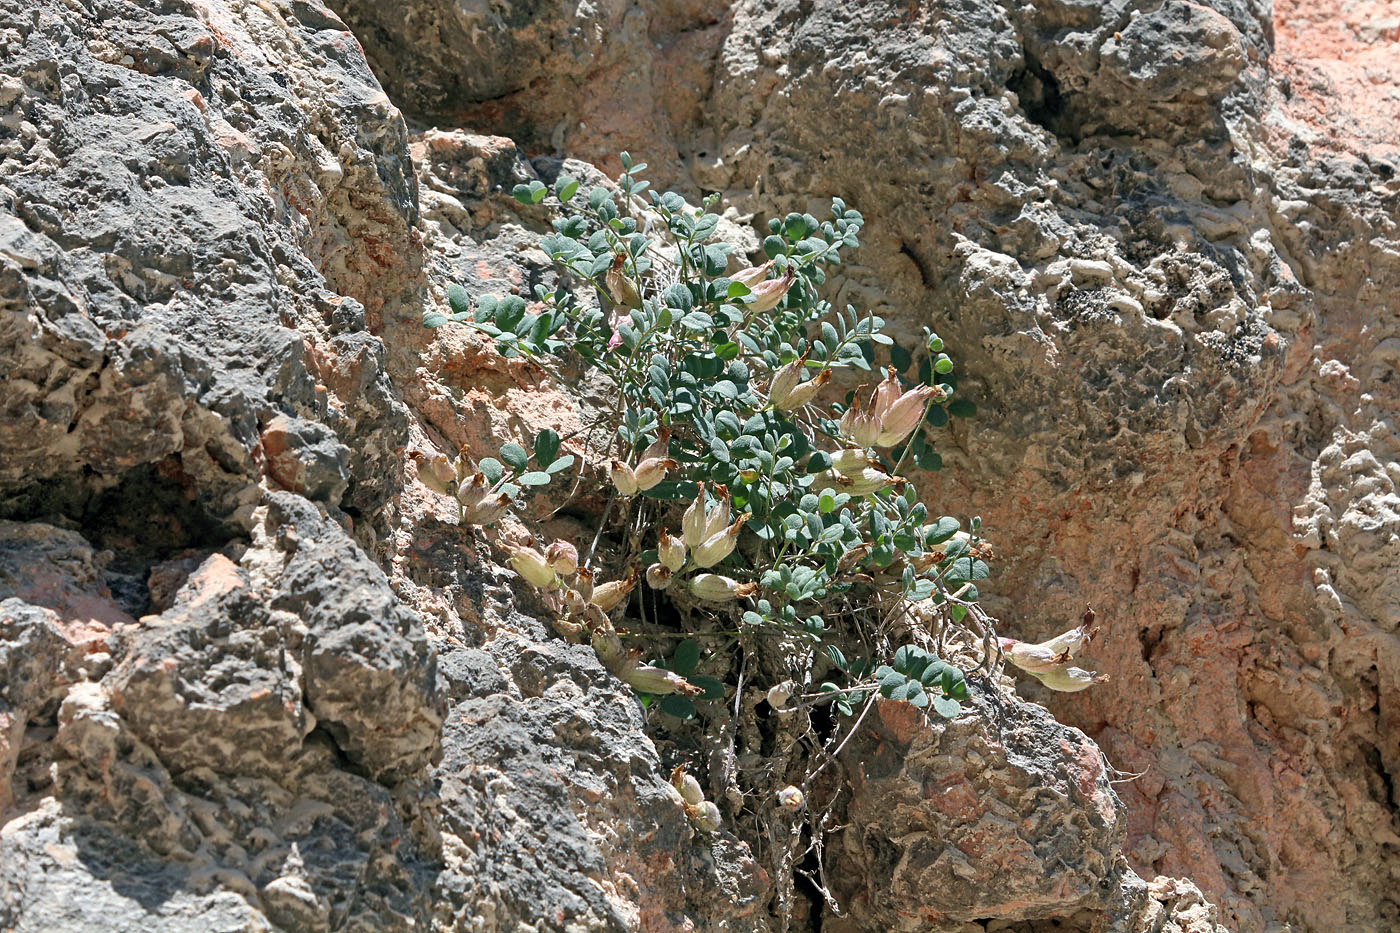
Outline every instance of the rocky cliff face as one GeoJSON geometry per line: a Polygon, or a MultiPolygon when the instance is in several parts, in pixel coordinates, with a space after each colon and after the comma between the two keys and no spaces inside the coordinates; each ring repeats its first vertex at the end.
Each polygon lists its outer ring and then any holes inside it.
{"type": "Polygon", "coordinates": [[[1046,930],[1385,929],[1400,922],[1400,671],[1392,373],[1400,343],[1400,169],[1395,4],[1355,3],[1336,16],[1296,2],[895,3],[403,4],[301,0],[0,0],[0,832],[0,926],[9,929],[689,929],[1046,930]],[[759,840],[695,834],[664,786],[670,751],[647,738],[645,713],[588,649],[557,641],[496,559],[496,535],[465,528],[417,476],[444,454],[587,417],[576,396],[461,330],[420,328],[448,284],[525,292],[548,271],[532,240],[548,220],[508,198],[510,187],[569,158],[605,166],[619,148],[644,154],[665,186],[724,192],[744,222],[838,194],[867,214],[867,242],[838,288],[911,332],[932,324],[948,341],[980,413],[949,436],[932,496],[942,511],[982,514],[998,548],[993,604],[1008,634],[1038,638],[1091,602],[1108,621],[1096,658],[1114,682],[1068,699],[1024,690],[1080,733],[999,687],[955,723],[932,729],[886,704],[830,777],[848,796],[827,864],[841,919],[806,887],[786,899],[759,840]]]}

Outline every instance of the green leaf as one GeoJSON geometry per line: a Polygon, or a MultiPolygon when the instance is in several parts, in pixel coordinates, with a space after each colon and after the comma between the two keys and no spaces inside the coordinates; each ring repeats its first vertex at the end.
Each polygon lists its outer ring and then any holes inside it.
{"type": "Polygon", "coordinates": [[[842,651],[835,645],[827,644],[824,648],[828,656],[834,665],[839,669],[843,671],[848,670],[848,663],[842,651]]]}
{"type": "Polygon", "coordinates": [[[925,539],[925,545],[933,546],[950,539],[961,527],[959,520],[950,516],[943,516],[929,526],[925,539]]]}
{"type": "Polygon", "coordinates": [[[970,418],[975,416],[977,411],[977,407],[974,402],[966,398],[955,398],[946,406],[948,413],[956,417],[963,418],[970,418]]]}
{"type": "Polygon", "coordinates": [[[706,675],[687,675],[687,679],[696,686],[702,688],[705,692],[696,699],[704,701],[723,700],[725,695],[724,683],[717,678],[706,675]]]}
{"type": "Polygon", "coordinates": [[[447,298],[449,306],[454,314],[467,314],[470,310],[470,298],[465,288],[457,284],[451,284],[447,290],[447,298]]]}
{"type": "Polygon", "coordinates": [[[445,315],[439,312],[424,312],[422,319],[422,325],[433,330],[449,322],[449,318],[445,315]]]}
{"type": "Polygon", "coordinates": [[[571,467],[575,461],[575,457],[571,454],[567,454],[559,457],[548,464],[544,471],[552,475],[556,474],[571,467]]]}
{"type": "Polygon", "coordinates": [[[674,283],[666,288],[662,297],[668,307],[683,313],[691,310],[693,303],[693,298],[689,289],[681,283],[674,283]]]}
{"type": "Polygon", "coordinates": [[[662,698],[659,705],[661,710],[669,715],[685,720],[693,718],[696,714],[694,705],[688,697],[672,694],[662,698]]]}
{"type": "Polygon", "coordinates": [[[536,180],[529,183],[531,198],[530,203],[537,204],[541,202],[547,196],[548,191],[542,182],[536,180]]]}
{"type": "Polygon", "coordinates": [[[515,199],[522,204],[527,205],[533,204],[532,196],[532,192],[529,185],[525,184],[516,184],[512,190],[512,194],[515,199]]]}
{"type": "Polygon", "coordinates": [[[579,182],[575,179],[567,175],[562,174],[556,179],[555,186],[556,195],[561,202],[566,202],[570,200],[579,189],[579,182]]]}
{"type": "Polygon", "coordinates": [[[479,470],[492,485],[499,482],[504,472],[502,463],[494,458],[487,457],[480,460],[477,465],[479,470]]]}
{"type": "Polygon", "coordinates": [[[708,314],[698,311],[691,311],[684,316],[681,320],[681,324],[688,329],[696,331],[707,330],[714,327],[714,323],[712,317],[708,314]]]}
{"type": "Polygon", "coordinates": [[[551,477],[548,473],[541,471],[531,471],[523,474],[518,477],[518,482],[524,486],[540,486],[547,485],[550,481],[551,477]]]}
{"type": "Polygon", "coordinates": [[[772,259],[786,251],[786,244],[781,236],[772,235],[765,238],[762,245],[763,251],[768,258],[772,259]]]}
{"type": "Polygon", "coordinates": [[[664,481],[641,493],[645,496],[651,498],[670,501],[681,500],[693,500],[698,490],[697,484],[693,482],[679,481],[664,481]]]}
{"type": "Polygon", "coordinates": [[[534,448],[536,463],[543,465],[550,464],[555,460],[560,444],[560,437],[553,429],[543,429],[535,439],[534,448]]]}
{"type": "Polygon", "coordinates": [[[731,298],[741,298],[750,295],[752,291],[750,287],[741,282],[735,281],[731,281],[728,286],[727,293],[727,297],[731,298]]]}
{"type": "Polygon", "coordinates": [[[935,696],[932,701],[932,705],[935,712],[940,716],[946,719],[952,719],[959,715],[961,711],[961,704],[956,700],[948,697],[940,696],[935,696]]]}
{"type": "Polygon", "coordinates": [[[889,347],[890,364],[898,371],[902,373],[906,371],[912,363],[912,356],[910,352],[898,344],[894,344],[889,347]]]}
{"type": "Polygon", "coordinates": [[[680,642],[676,647],[671,662],[671,669],[682,676],[689,677],[698,663],[701,655],[701,649],[697,642],[691,639],[680,642]]]}
{"type": "Polygon", "coordinates": [[[500,448],[499,454],[502,461],[517,471],[525,470],[528,460],[528,454],[522,446],[514,442],[508,442],[500,448]]]}
{"type": "Polygon", "coordinates": [[[495,317],[495,323],[503,331],[514,331],[517,325],[525,315],[527,308],[527,303],[518,295],[509,295],[499,301],[495,317]]]}

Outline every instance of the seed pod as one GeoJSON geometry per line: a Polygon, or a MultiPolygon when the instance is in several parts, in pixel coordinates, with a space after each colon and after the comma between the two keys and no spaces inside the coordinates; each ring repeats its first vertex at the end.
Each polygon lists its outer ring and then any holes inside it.
{"type": "Polygon", "coordinates": [[[616,631],[609,626],[605,627],[599,626],[591,632],[590,641],[601,662],[611,671],[617,673],[621,668],[627,657],[627,653],[616,631]]]}
{"type": "Polygon", "coordinates": [[[670,783],[678,790],[685,803],[691,806],[697,806],[704,801],[704,795],[701,787],[696,778],[686,772],[682,766],[677,766],[670,775],[670,783]]]}
{"type": "Polygon", "coordinates": [[[765,280],[774,264],[774,260],[768,260],[763,264],[740,271],[729,277],[731,282],[739,282],[752,290],[757,285],[765,280]]]}
{"type": "Polygon", "coordinates": [[[486,477],[478,472],[461,482],[457,487],[455,497],[464,508],[471,508],[484,500],[489,492],[489,484],[486,477]]]}
{"type": "Polygon", "coordinates": [[[671,584],[672,571],[662,563],[657,562],[650,565],[645,574],[645,578],[649,587],[654,590],[664,590],[671,584]]]}
{"type": "Polygon", "coordinates": [[[508,549],[512,564],[518,574],[533,585],[542,589],[549,589],[558,585],[559,581],[555,572],[543,555],[528,546],[508,549]]]}
{"type": "Polygon", "coordinates": [[[812,379],[794,388],[781,403],[775,403],[775,407],[785,411],[791,411],[801,407],[812,401],[818,391],[830,381],[832,374],[830,369],[823,369],[812,379]]]}
{"type": "Polygon", "coordinates": [[[634,496],[638,491],[638,485],[635,473],[631,468],[621,461],[616,459],[612,459],[608,461],[609,478],[619,493],[625,497],[634,496]]]}
{"type": "Polygon", "coordinates": [[[625,254],[620,253],[615,255],[613,262],[606,275],[604,283],[610,298],[617,304],[625,308],[636,310],[642,307],[641,298],[636,288],[625,274],[624,268],[627,258],[625,254]]]}
{"type": "Polygon", "coordinates": [[[566,576],[574,573],[578,567],[578,554],[576,548],[570,543],[557,539],[547,550],[545,556],[551,566],[558,574],[566,576]]]}
{"type": "Polygon", "coordinates": [[[1109,675],[1085,670],[1074,666],[1065,665],[1052,668],[1043,672],[1032,672],[1032,676],[1040,680],[1046,687],[1059,692],[1078,692],[1096,684],[1106,682],[1110,679],[1109,675]]]}
{"type": "Polygon", "coordinates": [[[882,447],[894,446],[906,438],[918,425],[923,418],[926,404],[935,393],[935,388],[927,386],[920,386],[904,393],[895,400],[881,418],[881,430],[875,444],[882,447]]]}
{"type": "Polygon", "coordinates": [[[704,538],[708,539],[729,525],[731,516],[731,508],[730,495],[727,487],[721,484],[715,486],[714,491],[716,502],[706,513],[706,522],[704,538]]]}
{"type": "Polygon", "coordinates": [[[790,785],[778,791],[776,795],[779,803],[783,808],[792,811],[800,810],[805,801],[804,796],[800,790],[794,786],[790,785]]]}
{"type": "Polygon", "coordinates": [[[756,583],[740,583],[732,578],[712,573],[703,573],[689,580],[689,587],[692,594],[701,599],[714,602],[722,602],[753,595],[758,588],[756,583]]]}
{"type": "Polygon", "coordinates": [[[773,709],[782,709],[791,697],[794,686],[793,681],[787,681],[771,686],[766,694],[766,700],[773,709]]]}
{"type": "Polygon", "coordinates": [[[578,591],[585,601],[591,603],[594,590],[594,572],[588,568],[580,567],[576,572],[574,586],[578,591]]]}
{"type": "Polygon", "coordinates": [[[584,613],[587,603],[583,596],[576,589],[568,588],[564,594],[564,602],[565,606],[570,613],[574,615],[581,615],[584,613]]]}
{"type": "Polygon", "coordinates": [[[830,469],[822,474],[820,479],[839,491],[845,492],[853,496],[868,495],[901,480],[873,467],[867,467],[850,477],[830,469]]]}
{"type": "Polygon", "coordinates": [[[804,353],[802,356],[779,368],[774,375],[769,388],[769,399],[775,408],[782,410],[789,410],[784,404],[794,389],[799,385],[808,355],[804,353]]]}
{"type": "Polygon", "coordinates": [[[687,808],[687,814],[694,828],[702,832],[711,833],[718,831],[722,826],[722,820],[720,812],[716,804],[711,801],[705,801],[692,808],[687,808]]]}
{"type": "Polygon", "coordinates": [[[712,535],[696,548],[692,556],[693,563],[700,568],[710,567],[727,557],[734,550],[739,532],[751,516],[746,513],[738,518],[733,525],[712,535]]]}
{"type": "Polygon", "coordinates": [[[673,572],[679,572],[685,564],[687,553],[686,543],[683,539],[664,531],[659,535],[658,548],[658,555],[660,562],[673,572]]]}
{"type": "Polygon", "coordinates": [[[507,494],[502,493],[484,500],[470,507],[462,507],[460,511],[460,521],[470,524],[488,525],[496,521],[507,511],[513,499],[507,494]]]}
{"type": "Polygon", "coordinates": [[[1085,649],[1098,630],[1094,613],[1091,609],[1086,612],[1080,625],[1044,642],[1032,644],[1005,637],[1000,639],[1001,646],[1008,660],[1021,669],[1031,673],[1041,673],[1064,665],[1085,649]]]}
{"type": "Polygon", "coordinates": [[[773,309],[788,292],[795,280],[796,274],[795,267],[790,265],[782,278],[763,281],[752,287],[752,291],[746,308],[753,313],[762,313],[773,309]]]}
{"type": "Polygon", "coordinates": [[[683,695],[696,696],[704,693],[703,689],[692,684],[681,675],[667,669],[648,665],[640,665],[628,672],[625,678],[629,685],[640,692],[662,695],[678,693],[683,695]]]}
{"type": "Polygon", "coordinates": [[[638,576],[634,567],[624,579],[596,586],[593,593],[591,601],[592,605],[596,606],[604,612],[610,611],[623,601],[635,586],[638,576]]]}
{"type": "Polygon", "coordinates": [[[695,499],[683,514],[682,523],[683,543],[693,548],[706,539],[706,505],[705,484],[701,482],[695,499]]]}
{"type": "Polygon", "coordinates": [[[873,445],[880,432],[880,417],[872,411],[867,411],[860,399],[860,390],[857,390],[851,406],[843,415],[840,421],[840,428],[843,435],[852,439],[858,447],[868,447],[873,445]]]}
{"type": "Polygon", "coordinates": [[[669,458],[659,458],[653,457],[641,461],[635,471],[634,482],[637,490],[643,491],[651,489],[663,480],[668,470],[677,468],[679,464],[676,460],[669,458]]]}
{"type": "Polygon", "coordinates": [[[658,431],[657,438],[642,452],[641,460],[656,458],[667,458],[669,454],[670,429],[662,426],[658,431]]]}
{"type": "Polygon", "coordinates": [[[831,453],[832,469],[838,473],[849,477],[858,475],[867,468],[875,465],[875,461],[862,449],[847,448],[831,453]]]}
{"type": "Polygon", "coordinates": [[[845,551],[838,560],[838,571],[844,572],[849,570],[865,559],[871,550],[871,546],[866,543],[862,543],[845,551]]]}
{"type": "Polygon", "coordinates": [[[885,379],[878,384],[871,398],[869,410],[882,420],[892,404],[900,397],[902,391],[896,370],[892,367],[888,367],[885,379]]]}

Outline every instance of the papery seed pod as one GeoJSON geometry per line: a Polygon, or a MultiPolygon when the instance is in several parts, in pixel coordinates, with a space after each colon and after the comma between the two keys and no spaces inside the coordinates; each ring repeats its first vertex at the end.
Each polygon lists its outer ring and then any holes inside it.
{"type": "Polygon", "coordinates": [[[751,289],[766,279],[774,264],[774,260],[768,260],[763,264],[740,271],[729,277],[731,282],[739,282],[751,289]]]}
{"type": "Polygon", "coordinates": [[[592,605],[596,606],[604,612],[610,611],[623,601],[635,586],[638,578],[636,568],[632,568],[624,579],[595,586],[591,601],[592,605]]]}
{"type": "Polygon", "coordinates": [[[664,531],[659,535],[658,546],[658,555],[660,562],[673,572],[679,572],[685,564],[687,553],[687,546],[683,539],[664,531]]]}
{"type": "Polygon", "coordinates": [[[452,465],[444,455],[435,451],[426,452],[415,451],[412,456],[416,466],[419,481],[435,492],[445,495],[453,495],[460,481],[452,465]]]}
{"type": "Polygon", "coordinates": [[[472,460],[468,455],[466,448],[463,448],[459,453],[456,459],[452,461],[452,466],[455,476],[459,483],[465,480],[473,474],[477,472],[476,468],[472,460]]]}
{"type": "Polygon", "coordinates": [[[636,288],[625,274],[626,254],[617,253],[605,277],[605,285],[610,298],[617,304],[625,308],[636,310],[642,307],[641,298],[636,288]]]}
{"type": "Polygon", "coordinates": [[[467,524],[489,525],[496,521],[506,513],[512,501],[508,494],[501,493],[469,507],[461,507],[460,512],[460,520],[467,524]]]}
{"type": "Polygon", "coordinates": [[[900,397],[902,391],[896,370],[892,367],[888,367],[886,378],[879,383],[872,395],[868,409],[877,416],[882,419],[896,400],[900,397]]]}
{"type": "Polygon", "coordinates": [[[705,541],[707,521],[705,485],[702,481],[698,486],[698,491],[693,503],[684,511],[682,519],[682,532],[683,542],[691,548],[705,541]]]}
{"type": "Polygon", "coordinates": [[[753,595],[758,588],[756,583],[741,583],[729,577],[711,573],[703,573],[689,580],[689,588],[692,594],[701,599],[714,602],[722,602],[753,595]]]}
{"type": "Polygon", "coordinates": [[[659,458],[653,457],[641,461],[635,471],[634,480],[637,490],[643,491],[651,489],[664,479],[667,472],[680,466],[676,460],[669,458],[659,458]]]}
{"type": "Polygon", "coordinates": [[[698,780],[686,772],[682,766],[677,766],[671,773],[670,782],[679,792],[685,803],[694,806],[701,804],[705,798],[698,780]]]}
{"type": "Polygon", "coordinates": [[[609,478],[619,493],[625,497],[634,496],[639,490],[634,470],[618,459],[610,459],[608,463],[609,478]]]}
{"type": "Polygon", "coordinates": [[[669,441],[671,433],[669,428],[661,427],[658,431],[657,438],[642,452],[641,460],[656,458],[669,458],[669,441]]]}
{"type": "Polygon", "coordinates": [[[804,795],[797,787],[790,785],[778,791],[776,795],[779,805],[787,810],[794,811],[801,809],[805,801],[804,795]]]}
{"type": "Polygon", "coordinates": [[[1041,672],[1031,672],[1033,676],[1040,680],[1046,687],[1059,692],[1078,692],[1096,684],[1106,682],[1111,678],[1106,674],[1088,671],[1074,666],[1066,665],[1041,672]]]}
{"type": "Polygon", "coordinates": [[[770,402],[780,410],[789,410],[783,406],[790,394],[800,383],[808,356],[805,352],[802,356],[786,364],[778,369],[773,376],[768,393],[770,402]]]}
{"type": "Polygon", "coordinates": [[[770,687],[766,694],[766,700],[771,707],[776,710],[785,707],[792,694],[795,684],[791,681],[786,681],[770,687]]]}
{"type": "Polygon", "coordinates": [[[747,513],[742,515],[730,526],[712,535],[696,548],[692,555],[692,560],[696,567],[703,568],[712,566],[725,558],[734,550],[739,532],[751,516],[747,513]]]}
{"type": "Polygon", "coordinates": [[[662,563],[657,562],[650,565],[646,570],[645,577],[648,586],[654,590],[664,590],[670,585],[672,578],[672,571],[662,563]]]}
{"type": "Polygon", "coordinates": [[[860,398],[859,388],[855,395],[851,406],[843,415],[840,421],[840,428],[843,435],[849,438],[859,447],[868,447],[873,445],[880,432],[880,417],[872,411],[867,410],[860,398]]]}
{"type": "Polygon", "coordinates": [[[574,583],[574,587],[580,594],[587,603],[591,603],[594,589],[594,572],[590,569],[581,567],[577,569],[574,583]]]}
{"type": "Polygon", "coordinates": [[[616,674],[621,668],[627,658],[627,653],[616,631],[609,627],[598,627],[593,630],[590,637],[591,644],[603,665],[616,674]]]}
{"type": "Polygon", "coordinates": [[[875,443],[876,446],[887,447],[898,444],[911,434],[923,418],[926,405],[935,392],[932,386],[919,386],[904,393],[896,399],[882,417],[880,433],[875,443]]]}
{"type": "Polygon", "coordinates": [[[848,476],[854,476],[858,475],[867,468],[875,466],[875,461],[863,449],[847,448],[829,454],[832,461],[832,468],[835,472],[848,476]]]}
{"type": "Polygon", "coordinates": [[[784,275],[780,278],[763,281],[752,287],[751,294],[746,308],[752,313],[762,313],[773,309],[788,292],[795,280],[796,274],[795,267],[790,265],[784,275]]]}
{"type": "Polygon", "coordinates": [[[565,606],[570,613],[574,615],[582,615],[588,603],[581,594],[575,588],[567,588],[564,593],[564,602],[565,606]]]}
{"type": "Polygon", "coordinates": [[[870,494],[891,485],[902,478],[894,477],[873,467],[869,467],[849,476],[830,470],[822,473],[819,479],[839,491],[845,492],[853,496],[861,496],[870,494]]]}
{"type": "Polygon", "coordinates": [[[830,369],[823,369],[812,379],[798,386],[789,393],[781,403],[775,402],[775,407],[783,411],[792,411],[809,403],[816,395],[832,378],[832,373],[830,369]]]}
{"type": "Polygon", "coordinates": [[[560,540],[556,540],[547,550],[545,556],[551,566],[558,574],[566,576],[574,573],[578,567],[578,554],[576,549],[571,543],[560,540]]]}
{"type": "Polygon", "coordinates": [[[565,639],[576,644],[579,640],[583,630],[583,626],[579,623],[571,619],[562,618],[556,617],[553,621],[554,626],[565,639]]]}
{"type": "Polygon", "coordinates": [[[731,504],[729,491],[726,486],[721,484],[715,486],[713,491],[716,501],[706,512],[706,522],[704,539],[708,539],[729,525],[731,517],[731,504]]]}
{"type": "Polygon", "coordinates": [[[552,588],[560,584],[557,575],[543,555],[529,547],[507,548],[513,567],[520,576],[533,585],[542,589],[552,588]]]}
{"type": "Polygon", "coordinates": [[[871,546],[866,543],[862,543],[845,551],[838,560],[837,569],[841,572],[848,571],[864,560],[871,550],[871,546]]]}
{"type": "Polygon", "coordinates": [[[1005,637],[1000,639],[1001,646],[1008,660],[1016,666],[1030,673],[1041,673],[1064,665],[1085,649],[1097,632],[1098,627],[1094,610],[1088,609],[1080,625],[1044,642],[1032,644],[1005,637]]]}
{"type": "Polygon", "coordinates": [[[625,678],[630,687],[640,692],[662,695],[677,694],[692,696],[697,696],[703,693],[703,689],[692,684],[681,675],[667,669],[648,665],[640,665],[628,672],[625,678]]]}
{"type": "Polygon", "coordinates": [[[722,826],[722,820],[720,812],[716,804],[711,801],[705,801],[692,808],[687,808],[687,814],[693,827],[701,832],[710,833],[717,832],[722,826]]]}
{"type": "Polygon", "coordinates": [[[486,477],[478,472],[458,484],[455,493],[455,497],[464,508],[471,508],[482,502],[488,496],[490,485],[486,477]]]}

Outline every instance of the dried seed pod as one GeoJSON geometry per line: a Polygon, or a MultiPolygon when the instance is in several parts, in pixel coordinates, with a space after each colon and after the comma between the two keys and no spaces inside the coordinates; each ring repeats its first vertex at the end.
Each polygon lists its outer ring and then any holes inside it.
{"type": "Polygon", "coordinates": [[[634,568],[621,580],[595,586],[591,601],[592,605],[596,606],[604,612],[612,611],[631,591],[635,587],[638,577],[637,570],[634,568]]]}
{"type": "Polygon", "coordinates": [[[785,411],[792,411],[809,403],[816,395],[832,378],[832,373],[830,369],[823,369],[812,379],[796,387],[780,402],[774,402],[776,408],[785,411]]]}
{"type": "Polygon", "coordinates": [[[576,549],[571,543],[560,540],[556,540],[547,550],[545,556],[551,566],[558,574],[567,576],[575,573],[578,567],[578,554],[576,549]]]}
{"type": "Polygon", "coordinates": [[[645,578],[649,587],[655,590],[664,590],[670,585],[672,577],[672,571],[662,563],[658,562],[650,565],[645,574],[645,578]]]}
{"type": "Polygon", "coordinates": [[[594,572],[590,569],[583,567],[579,567],[576,572],[574,583],[574,587],[587,603],[591,603],[594,590],[594,572]]]}
{"type": "Polygon", "coordinates": [[[636,691],[659,695],[680,694],[690,696],[697,696],[703,693],[703,689],[692,684],[681,675],[667,669],[648,665],[641,665],[630,670],[624,678],[636,691]]]}
{"type": "Polygon", "coordinates": [[[624,269],[627,258],[625,254],[619,253],[614,256],[613,262],[605,276],[604,283],[610,298],[617,304],[625,308],[636,310],[642,307],[641,297],[636,288],[626,275],[624,269]]]}
{"type": "Polygon", "coordinates": [[[758,284],[765,281],[774,264],[774,260],[768,260],[763,264],[740,271],[729,277],[731,282],[739,282],[752,290],[758,284]]]}
{"type": "Polygon", "coordinates": [[[696,806],[703,802],[705,797],[698,781],[684,770],[683,766],[678,766],[672,770],[670,777],[670,783],[679,791],[682,798],[687,805],[696,806]]]}
{"type": "Polygon", "coordinates": [[[543,555],[529,547],[516,547],[508,549],[512,564],[518,574],[533,585],[542,589],[549,589],[559,585],[559,580],[554,570],[543,555]]]}
{"type": "Polygon", "coordinates": [[[619,494],[625,497],[630,497],[636,494],[639,489],[635,473],[632,468],[621,461],[616,459],[610,459],[608,463],[609,477],[619,494]]]}
{"type": "Polygon", "coordinates": [[[634,482],[637,490],[642,491],[651,489],[663,480],[669,470],[676,469],[679,465],[677,461],[668,457],[657,458],[653,457],[641,461],[636,468],[634,475],[634,482]]]}
{"type": "Polygon", "coordinates": [[[701,482],[696,496],[692,503],[683,513],[682,524],[682,531],[683,543],[693,548],[706,539],[706,503],[705,484],[701,482]]]}
{"type": "Polygon", "coordinates": [[[881,418],[880,433],[875,442],[875,446],[886,447],[897,445],[911,434],[923,418],[926,405],[936,390],[928,386],[919,386],[904,393],[895,400],[881,418]]]}
{"type": "Polygon", "coordinates": [[[692,556],[693,563],[700,568],[710,567],[727,557],[734,550],[739,532],[751,516],[747,513],[742,515],[730,526],[712,535],[695,549],[692,556]]]}
{"type": "Polygon", "coordinates": [[[679,572],[685,564],[687,553],[687,546],[683,539],[664,531],[659,535],[658,546],[658,555],[660,562],[673,572],[679,572]]]}
{"type": "Polygon", "coordinates": [[[778,791],[776,795],[779,803],[783,808],[792,811],[800,810],[804,804],[805,800],[803,793],[797,787],[790,785],[778,791]]]}
{"type": "Polygon", "coordinates": [[[703,573],[689,580],[689,588],[692,594],[701,599],[714,602],[722,602],[753,595],[758,588],[756,583],[741,583],[729,577],[711,573],[703,573]]]}
{"type": "Polygon", "coordinates": [[[722,819],[717,805],[711,801],[706,801],[693,808],[688,808],[687,813],[694,828],[702,832],[711,833],[718,831],[722,826],[722,819]]]}
{"type": "Polygon", "coordinates": [[[496,521],[506,513],[513,499],[507,494],[501,493],[484,500],[470,507],[461,507],[460,512],[460,520],[467,524],[489,525],[496,521]]]}
{"type": "Polygon", "coordinates": [[[796,278],[796,272],[795,267],[790,265],[785,273],[781,278],[762,281],[753,287],[746,306],[749,311],[756,313],[762,313],[772,310],[780,302],[790,289],[796,278]]]}
{"type": "Polygon", "coordinates": [[[1054,667],[1044,672],[1031,672],[1033,676],[1040,680],[1046,687],[1059,692],[1078,692],[1096,684],[1106,682],[1110,679],[1109,675],[1085,670],[1074,666],[1066,665],[1054,667]]]}
{"type": "Polygon", "coordinates": [[[788,410],[784,405],[790,394],[799,386],[808,355],[804,353],[802,356],[779,368],[773,376],[769,389],[769,399],[775,408],[782,410],[788,410]]]}
{"type": "Polygon", "coordinates": [[[861,496],[870,494],[893,484],[897,481],[904,482],[901,478],[891,476],[873,467],[867,467],[852,475],[848,476],[830,469],[822,474],[819,478],[833,488],[854,496],[861,496]]]}
{"type": "Polygon", "coordinates": [[[854,397],[852,405],[843,415],[840,421],[840,428],[843,435],[849,438],[859,447],[872,447],[880,434],[881,419],[877,414],[866,409],[860,399],[860,389],[858,389],[854,397]]]}
{"type": "Polygon", "coordinates": [[[704,539],[707,539],[718,533],[729,525],[731,517],[731,504],[729,491],[726,486],[719,484],[714,487],[713,493],[716,503],[706,511],[706,521],[704,539]]]}
{"type": "Polygon", "coordinates": [[[766,694],[766,700],[773,709],[783,709],[792,695],[795,684],[789,680],[770,687],[766,694]]]}

